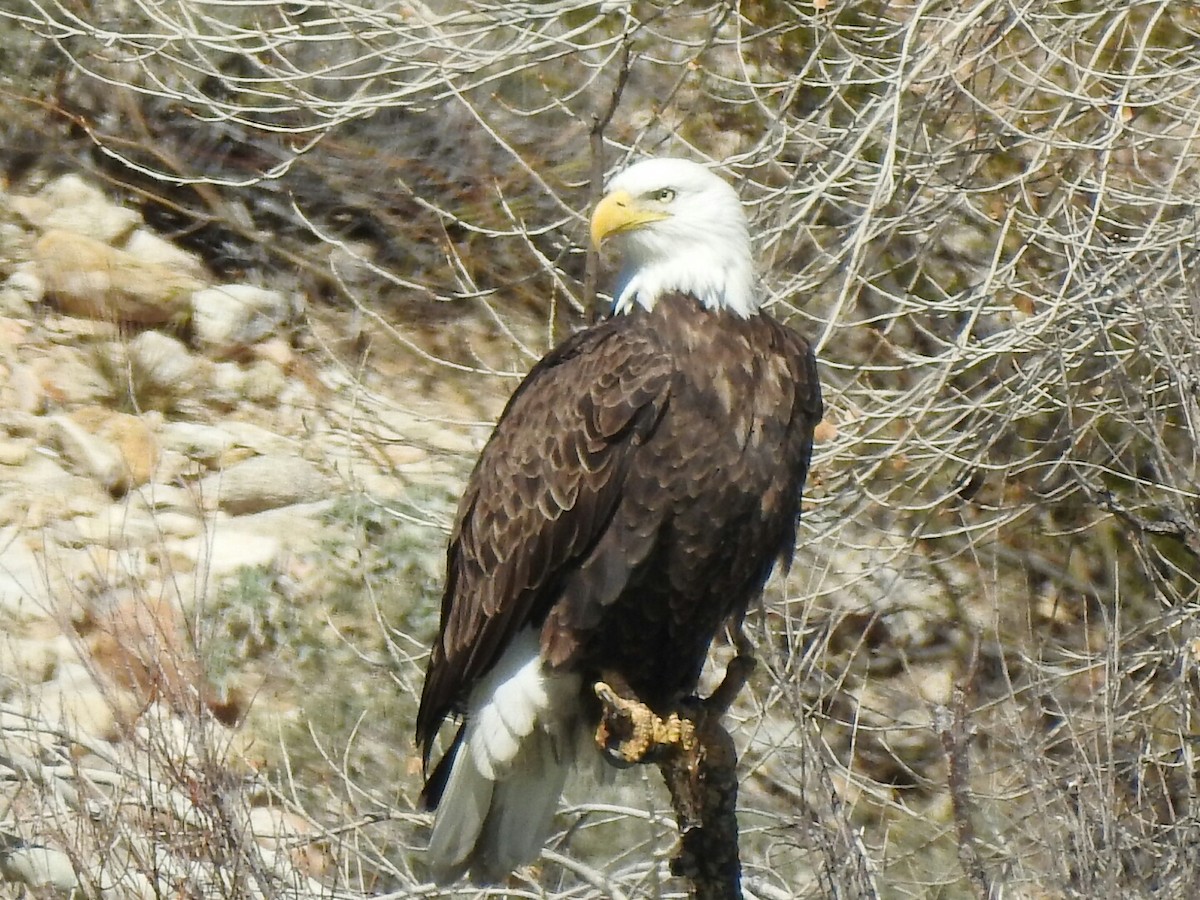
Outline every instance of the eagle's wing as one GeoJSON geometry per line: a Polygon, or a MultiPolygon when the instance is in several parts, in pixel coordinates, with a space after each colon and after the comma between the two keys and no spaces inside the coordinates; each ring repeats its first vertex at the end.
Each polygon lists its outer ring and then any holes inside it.
{"type": "MultiPolygon", "coordinates": [[[[489,670],[516,633],[532,619],[544,615],[559,593],[565,567],[586,557],[606,531],[618,505],[631,458],[657,428],[666,408],[676,370],[652,333],[623,316],[577,335],[538,362],[511,398],[469,479],[449,546],[440,633],[432,649],[415,730],[426,762],[439,725],[471,685],[489,670]]],[[[624,581],[629,571],[606,574],[606,580],[624,581]]],[[[646,554],[643,548],[630,547],[630,562],[646,554]]],[[[648,533],[635,538],[646,543],[654,538],[648,533]]]]}
{"type": "MultiPolygon", "coordinates": [[[[790,375],[794,388],[794,396],[787,428],[786,453],[797,462],[797,488],[803,488],[806,483],[813,447],[814,433],[824,414],[824,406],[816,358],[807,339],[791,328],[774,320],[764,320],[770,322],[775,332],[775,341],[784,347],[783,355],[789,361],[790,375]]],[[[796,531],[798,514],[780,550],[779,562],[785,570],[789,567],[794,550],[796,531]]]]}

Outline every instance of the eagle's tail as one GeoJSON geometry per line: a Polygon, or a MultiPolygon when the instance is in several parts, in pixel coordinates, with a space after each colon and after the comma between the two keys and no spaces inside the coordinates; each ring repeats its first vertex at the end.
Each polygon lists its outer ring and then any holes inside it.
{"type": "Polygon", "coordinates": [[[551,830],[554,812],[573,762],[577,742],[579,677],[546,674],[541,664],[536,632],[526,631],[510,645],[489,675],[475,687],[470,697],[465,724],[438,770],[450,765],[442,786],[436,770],[425,793],[437,812],[426,858],[437,881],[450,882],[468,870],[476,883],[495,883],[537,856],[551,830]]]}

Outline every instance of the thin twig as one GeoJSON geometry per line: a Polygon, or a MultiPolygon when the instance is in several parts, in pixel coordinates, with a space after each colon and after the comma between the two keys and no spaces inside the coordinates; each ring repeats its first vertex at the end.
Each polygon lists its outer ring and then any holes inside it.
{"type": "MultiPolygon", "coordinates": [[[[594,208],[602,196],[604,180],[604,132],[611,121],[620,103],[631,69],[632,54],[630,42],[626,39],[620,50],[616,83],[603,112],[592,115],[592,123],[589,133],[589,147],[591,167],[589,185],[589,209],[594,208]]],[[[599,249],[592,246],[589,241],[585,264],[585,273],[583,297],[585,306],[589,312],[589,321],[595,324],[602,316],[602,303],[598,294],[599,249]]]]}
{"type": "Polygon", "coordinates": [[[949,764],[948,783],[957,837],[957,848],[960,864],[981,900],[994,896],[992,882],[979,852],[978,841],[972,820],[969,778],[969,735],[966,721],[968,697],[972,692],[979,658],[980,642],[976,635],[967,670],[959,684],[954,688],[952,709],[940,708],[935,712],[935,723],[949,764]]]}

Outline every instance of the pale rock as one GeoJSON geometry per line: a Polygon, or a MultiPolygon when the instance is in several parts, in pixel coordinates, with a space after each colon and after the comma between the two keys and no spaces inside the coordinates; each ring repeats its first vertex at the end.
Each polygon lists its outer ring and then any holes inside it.
{"type": "Polygon", "coordinates": [[[288,811],[273,807],[253,807],[248,814],[250,831],[263,846],[275,846],[281,843],[291,843],[302,837],[312,834],[314,829],[306,819],[288,811]]]}
{"type": "Polygon", "coordinates": [[[31,845],[16,840],[16,846],[5,846],[0,849],[0,875],[7,881],[38,889],[51,889],[62,892],[74,892],[80,885],[69,855],[57,849],[31,845]]]}
{"type": "Polygon", "coordinates": [[[29,365],[18,364],[13,367],[3,393],[8,409],[35,415],[43,413],[47,405],[47,394],[41,381],[29,365]]]}
{"type": "Polygon", "coordinates": [[[373,466],[363,465],[359,461],[346,468],[345,472],[347,479],[355,490],[382,501],[396,501],[402,499],[410,487],[407,481],[390,472],[382,472],[373,466]]]}
{"type": "Polygon", "coordinates": [[[403,471],[404,478],[411,485],[421,485],[440,490],[448,490],[453,494],[460,494],[463,488],[462,473],[448,460],[431,456],[426,459],[406,466],[403,471]]]}
{"type": "Polygon", "coordinates": [[[165,483],[175,483],[197,475],[197,463],[180,453],[174,451],[162,450],[160,445],[157,467],[154,472],[154,480],[165,483]]]}
{"type": "Polygon", "coordinates": [[[382,448],[383,454],[391,465],[400,469],[427,461],[430,454],[423,448],[404,443],[389,443],[382,448]]]}
{"type": "Polygon", "coordinates": [[[284,535],[287,550],[303,552],[315,550],[328,535],[328,526],[323,518],[334,502],[334,498],[326,497],[319,500],[280,507],[237,517],[236,521],[239,528],[267,535],[284,535]]]}
{"type": "Polygon", "coordinates": [[[100,526],[89,527],[85,524],[81,529],[79,522],[88,523],[93,520],[82,518],[72,522],[56,522],[48,529],[48,533],[58,545],[68,548],[77,549],[105,543],[98,535],[100,526]]]}
{"type": "MultiPolygon", "coordinates": [[[[0,491],[0,529],[18,525],[25,533],[33,534],[64,515],[61,497],[32,490],[29,485],[19,484],[10,490],[0,491]]],[[[35,456],[22,473],[22,482],[29,469],[41,468],[42,458],[35,456]]],[[[67,482],[79,482],[89,487],[93,486],[91,480],[74,475],[66,475],[67,482]]]]}
{"type": "Polygon", "coordinates": [[[39,229],[62,228],[103,241],[112,242],[124,239],[142,220],[137,211],[112,203],[100,188],[74,174],[69,174],[50,182],[34,197],[13,197],[12,207],[39,229]]]}
{"type": "Polygon", "coordinates": [[[43,440],[48,430],[44,418],[28,411],[10,408],[0,409],[0,429],[13,437],[28,437],[37,440],[43,440]]]}
{"type": "Polygon", "coordinates": [[[295,363],[296,354],[291,345],[285,340],[281,338],[271,338],[253,347],[253,355],[259,359],[273,362],[280,370],[287,372],[295,363]]]}
{"type": "Polygon", "coordinates": [[[140,710],[140,705],[136,698],[127,692],[97,685],[84,666],[61,666],[59,677],[45,684],[31,696],[32,707],[49,720],[59,722],[65,730],[105,741],[114,741],[120,738],[124,726],[135,720],[140,710]]]}
{"type": "Polygon", "coordinates": [[[144,228],[139,228],[133,232],[123,246],[124,250],[145,262],[161,265],[201,281],[205,280],[207,276],[206,268],[200,258],[144,228]]]}
{"type": "Polygon", "coordinates": [[[208,397],[211,401],[231,408],[235,406],[243,399],[246,380],[246,373],[239,364],[231,362],[222,362],[214,364],[209,370],[208,397]]]}
{"type": "Polygon", "coordinates": [[[38,684],[48,681],[54,677],[59,660],[59,649],[56,641],[52,641],[7,635],[0,637],[0,672],[24,684],[38,684]]]}
{"type": "Polygon", "coordinates": [[[233,465],[223,471],[206,477],[201,483],[201,492],[208,504],[215,498],[217,507],[232,515],[242,515],[321,499],[328,493],[329,485],[326,479],[313,464],[299,457],[289,456],[264,455],[253,457],[233,465]]]}
{"type": "MultiPolygon", "coordinates": [[[[71,474],[65,467],[65,462],[59,455],[47,450],[38,453],[29,461],[27,470],[22,474],[21,487],[34,494],[45,494],[58,498],[79,497],[88,493],[82,488],[93,483],[88,478],[71,474]]],[[[44,439],[47,445],[53,445],[55,438],[55,428],[54,417],[49,417],[46,421],[44,439]]]]}
{"type": "Polygon", "coordinates": [[[298,297],[247,284],[230,284],[197,291],[191,298],[193,332],[198,344],[211,351],[220,353],[239,349],[256,343],[270,336],[299,313],[301,307],[298,297]]]}
{"type": "Polygon", "coordinates": [[[82,659],[76,659],[59,665],[54,682],[54,688],[59,691],[74,691],[95,686],[96,684],[92,671],[82,659]]]}
{"type": "Polygon", "coordinates": [[[153,520],[162,536],[189,538],[200,534],[204,523],[194,515],[172,511],[156,512],[153,520]]]}
{"type": "Polygon", "coordinates": [[[166,542],[167,560],[172,567],[181,572],[195,572],[201,579],[218,579],[246,568],[273,567],[283,551],[283,544],[278,536],[266,535],[235,528],[226,523],[218,523],[213,529],[194,538],[166,542]]]}
{"type": "Polygon", "coordinates": [[[95,407],[77,410],[70,415],[55,415],[50,421],[55,442],[67,461],[81,473],[90,474],[108,493],[119,494],[150,480],[157,458],[157,447],[154,436],[144,422],[135,416],[95,407]]]}
{"type": "Polygon", "coordinates": [[[215,747],[229,747],[232,732],[219,723],[210,721],[199,723],[190,719],[182,719],[176,715],[168,703],[159,700],[148,704],[139,719],[135,731],[145,744],[154,746],[176,764],[201,765],[210,761],[215,747]]]}
{"type": "Polygon", "coordinates": [[[34,197],[12,197],[11,207],[40,230],[64,229],[110,243],[118,241],[131,233],[142,222],[138,212],[113,204],[100,189],[74,174],[66,174],[49,183],[34,197]]]}
{"type": "Polygon", "coordinates": [[[236,438],[222,427],[192,422],[172,422],[164,424],[159,434],[162,446],[166,449],[180,453],[189,458],[207,465],[213,465],[237,443],[236,438]]]}
{"type": "MultiPolygon", "coordinates": [[[[49,756],[61,751],[61,742],[58,735],[50,728],[38,726],[45,724],[30,710],[24,710],[21,703],[6,705],[0,712],[0,752],[12,756],[19,756],[31,761],[49,756]]],[[[0,832],[0,842],[4,841],[0,832]]]]}
{"type": "Polygon", "coordinates": [[[138,500],[145,504],[147,508],[157,511],[168,511],[173,510],[188,513],[196,511],[202,504],[202,497],[193,485],[186,487],[155,482],[137,493],[138,500]]]}
{"type": "Polygon", "coordinates": [[[287,853],[290,862],[300,872],[309,877],[319,877],[327,873],[332,861],[317,841],[318,831],[307,818],[296,813],[273,807],[254,807],[249,811],[248,822],[249,828],[259,846],[273,853],[287,853]]]}
{"type": "Polygon", "coordinates": [[[10,351],[28,343],[29,327],[29,321],[8,316],[0,316],[0,350],[10,351]]]}
{"type": "Polygon", "coordinates": [[[913,665],[910,673],[919,696],[927,703],[935,705],[948,705],[952,701],[954,686],[954,677],[953,672],[943,666],[935,665],[922,666],[913,665]]]}
{"type": "Polygon", "coordinates": [[[140,547],[154,542],[159,536],[159,527],[149,513],[130,506],[116,505],[109,507],[98,516],[77,516],[56,533],[64,544],[70,545],[69,539],[72,534],[85,544],[94,544],[116,549],[127,547],[140,547]]]}
{"type": "Polygon", "coordinates": [[[99,515],[104,510],[108,508],[111,498],[95,491],[88,491],[68,494],[63,501],[61,512],[69,516],[92,516],[99,515]]]}
{"type": "Polygon", "coordinates": [[[84,354],[73,346],[52,348],[50,352],[32,359],[29,363],[29,371],[37,386],[37,393],[33,395],[34,401],[45,405],[72,406],[99,402],[109,395],[111,388],[93,365],[86,363],[84,354]]]}
{"type": "Polygon", "coordinates": [[[286,384],[285,375],[279,367],[267,360],[262,360],[250,366],[246,371],[243,389],[244,397],[254,404],[262,406],[276,405],[286,384]]]}
{"type": "MultiPolygon", "coordinates": [[[[181,615],[187,610],[195,610],[198,601],[203,602],[212,598],[204,594],[209,585],[199,584],[192,575],[173,571],[160,572],[161,578],[150,576],[142,586],[142,592],[148,597],[154,597],[158,603],[169,604],[171,608],[178,610],[181,615]]],[[[209,619],[201,627],[209,628],[209,619]]]]}
{"type": "MultiPolygon", "coordinates": [[[[0,258],[12,260],[28,257],[28,249],[32,242],[28,229],[15,221],[6,221],[0,221],[0,258]]],[[[3,180],[0,178],[0,211],[11,209],[13,198],[3,190],[3,180]]]]}
{"type": "Polygon", "coordinates": [[[175,395],[186,393],[193,388],[197,370],[196,360],[182,342],[159,331],[148,330],[142,332],[130,342],[127,352],[128,361],[135,378],[144,386],[164,394],[175,395]]]}
{"type": "Polygon", "coordinates": [[[33,441],[29,439],[0,439],[0,465],[14,467],[22,466],[29,458],[33,447],[33,441]]]}
{"type": "Polygon", "coordinates": [[[105,900],[160,900],[171,895],[171,887],[164,878],[164,884],[158,884],[145,874],[128,864],[124,864],[112,871],[106,870],[93,880],[99,885],[99,896],[105,900]]]}
{"type": "Polygon", "coordinates": [[[70,465],[77,470],[92,477],[110,493],[120,493],[128,483],[125,464],[118,449],[107,441],[98,437],[69,417],[60,415],[52,417],[53,438],[58,448],[70,465]]]}
{"type": "Polygon", "coordinates": [[[54,314],[48,312],[41,320],[46,341],[52,345],[76,350],[106,341],[111,342],[121,338],[123,325],[113,319],[99,319],[81,318],[65,312],[54,314]]]}
{"type": "Polygon", "coordinates": [[[34,305],[42,302],[46,291],[45,284],[33,264],[26,263],[18,267],[0,286],[0,313],[19,316],[28,315],[34,305]]]}
{"type": "MultiPolygon", "coordinates": [[[[484,428],[469,429],[450,427],[438,419],[415,414],[411,411],[381,404],[372,409],[372,419],[379,439],[390,441],[401,440],[407,443],[425,445],[454,454],[476,454],[482,442],[488,434],[484,428]]],[[[355,418],[361,417],[361,411],[356,409],[360,401],[347,391],[333,405],[334,410],[340,414],[355,418]]]]}
{"type": "Polygon", "coordinates": [[[11,629],[16,623],[44,618],[50,609],[49,589],[47,571],[43,558],[19,539],[19,534],[23,529],[15,524],[0,528],[0,620],[4,621],[6,628],[11,629]]]}
{"type": "Polygon", "coordinates": [[[83,577],[79,579],[86,585],[91,581],[90,590],[107,590],[120,586],[135,586],[143,582],[149,569],[146,552],[142,549],[134,548],[106,549],[102,552],[90,547],[87,552],[88,568],[81,573],[83,577]]]}
{"type": "Polygon", "coordinates": [[[158,463],[159,451],[157,440],[148,418],[112,411],[96,405],[76,410],[70,414],[69,419],[107,447],[115,450],[119,464],[119,476],[113,481],[100,481],[110,493],[123,493],[131,487],[143,486],[153,478],[158,463]]]}
{"type": "Polygon", "coordinates": [[[237,446],[246,448],[260,455],[280,454],[289,455],[298,452],[301,444],[293,439],[285,437],[256,424],[249,422],[231,420],[222,423],[222,428],[234,437],[237,446]]]}
{"type": "Polygon", "coordinates": [[[300,378],[289,377],[286,381],[278,399],[281,416],[284,416],[288,429],[295,429],[298,434],[316,430],[323,430],[327,427],[323,419],[313,416],[313,410],[321,406],[307,382],[300,378]]]}
{"type": "Polygon", "coordinates": [[[332,245],[328,255],[328,263],[340,282],[351,288],[366,289],[378,276],[378,270],[374,263],[375,249],[366,242],[350,242],[340,245],[332,245]]]}
{"type": "Polygon", "coordinates": [[[62,230],[45,232],[34,247],[34,257],[39,275],[60,308],[71,315],[104,321],[148,325],[161,325],[186,321],[189,313],[189,299],[200,283],[192,277],[157,264],[144,262],[135,256],[89,237],[62,230]]]}

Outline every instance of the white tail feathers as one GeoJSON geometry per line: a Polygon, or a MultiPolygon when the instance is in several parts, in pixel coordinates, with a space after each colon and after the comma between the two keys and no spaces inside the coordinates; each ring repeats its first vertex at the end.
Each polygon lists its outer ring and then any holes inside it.
{"type": "Polygon", "coordinates": [[[551,830],[554,812],[573,763],[577,742],[579,677],[549,675],[542,670],[537,633],[527,629],[512,642],[488,676],[475,687],[469,699],[466,723],[438,808],[428,850],[428,862],[438,882],[452,881],[467,870],[478,883],[494,883],[537,856],[551,830]]]}

